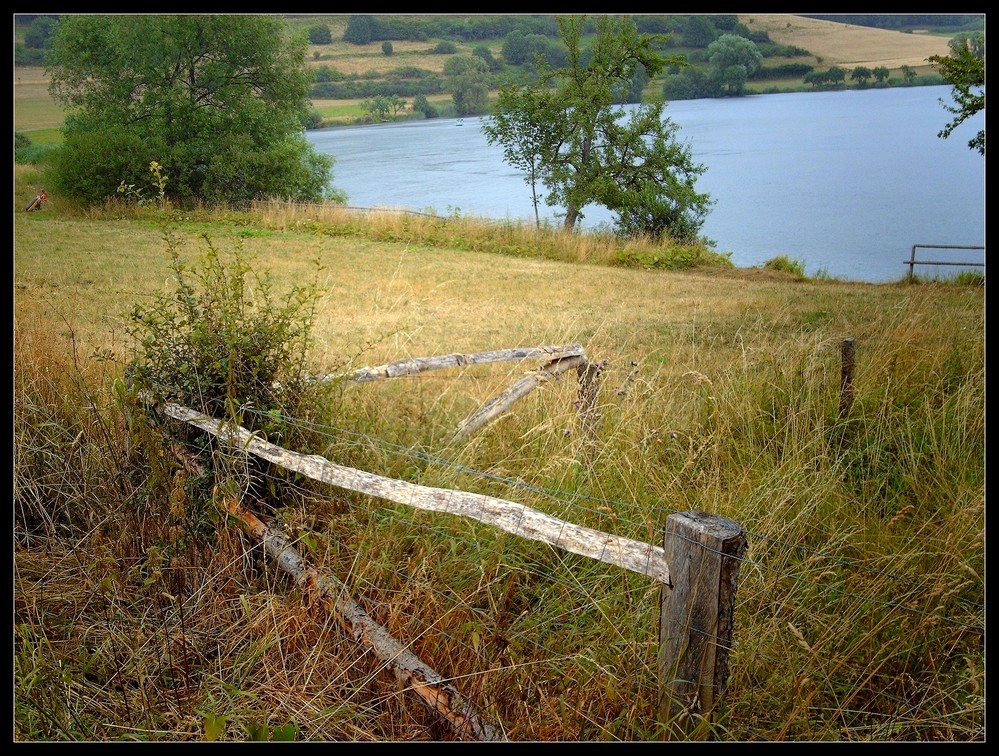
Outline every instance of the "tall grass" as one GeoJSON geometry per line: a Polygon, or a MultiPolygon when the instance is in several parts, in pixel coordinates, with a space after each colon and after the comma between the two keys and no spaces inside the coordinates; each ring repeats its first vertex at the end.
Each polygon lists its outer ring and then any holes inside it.
{"type": "MultiPolygon", "coordinates": [[[[733,518],[745,528],[750,546],[740,570],[729,684],[711,733],[719,741],[981,741],[985,739],[984,602],[984,297],[981,287],[929,282],[877,286],[762,277],[755,271],[677,272],[572,263],[600,260],[602,240],[576,237],[579,249],[514,258],[478,252],[510,247],[535,230],[329,209],[329,216],[276,205],[178,216],[184,255],[197,255],[199,231],[256,246],[278,287],[290,292],[317,256],[331,272],[315,324],[317,373],[338,357],[348,364],[528,344],[581,341],[591,359],[604,360],[595,439],[580,425],[571,373],[522,399],[507,414],[461,443],[452,439],[459,420],[534,365],[471,366],[407,379],[352,385],[285,422],[306,450],[342,464],[426,485],[488,493],[605,531],[658,544],[669,513],[699,509],[733,518]],[[840,344],[847,335],[858,343],[854,404],[839,415],[840,344]]],[[[512,740],[657,741],[667,732],[657,713],[658,586],[645,578],[461,519],[351,494],[244,460],[232,451],[148,414],[122,379],[129,353],[114,313],[170,287],[169,258],[152,217],[119,208],[86,216],[57,205],[15,220],[15,569],[14,720],[16,740],[448,740],[455,737],[317,603],[312,603],[220,512],[220,491],[253,491],[243,505],[280,523],[308,559],[341,581],[373,617],[479,706],[512,740]]],[[[537,248],[557,243],[538,233],[537,248]]]]}

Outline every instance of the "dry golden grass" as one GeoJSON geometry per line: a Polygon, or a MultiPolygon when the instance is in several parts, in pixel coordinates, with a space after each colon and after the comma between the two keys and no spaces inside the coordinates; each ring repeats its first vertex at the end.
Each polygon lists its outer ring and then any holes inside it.
{"type": "Polygon", "coordinates": [[[837,65],[850,68],[864,66],[871,68],[882,66],[894,70],[906,65],[918,70],[928,67],[927,59],[932,55],[945,55],[949,53],[947,37],[878,29],[788,14],[740,14],[738,19],[752,31],[766,31],[773,41],[803,48],[822,60],[824,65],[837,65]]]}
{"type": "MultiPolygon", "coordinates": [[[[310,278],[311,259],[326,265],[310,368],[373,365],[407,357],[579,341],[593,360],[605,360],[597,446],[583,471],[572,378],[544,387],[461,447],[447,442],[459,418],[533,366],[502,364],[352,387],[317,420],[330,429],[318,453],[353,467],[436,486],[499,495],[602,530],[657,543],[666,511],[697,510],[729,516],[745,526],[752,546],[741,572],[729,689],[716,740],[964,741],[984,739],[983,571],[984,295],[974,287],[804,281],[755,271],[651,272],[468,252],[459,246],[433,247],[301,229],[301,216],[279,231],[279,217],[228,222],[180,219],[183,259],[201,256],[205,230],[222,250],[240,243],[273,278],[277,295],[310,278]],[[849,334],[858,342],[857,401],[850,422],[836,421],[840,341],[849,334]],[[501,478],[563,491],[552,501],[501,478]]],[[[100,348],[128,357],[121,339],[121,311],[156,292],[174,290],[160,227],[141,217],[83,217],[55,204],[46,213],[15,215],[16,452],[15,699],[17,740],[238,740],[294,722],[299,741],[449,740],[452,734],[235,530],[216,523],[211,541],[190,536],[211,510],[156,428],[113,399],[120,365],[92,358],[100,348]]],[[[246,500],[247,507],[274,515],[318,568],[343,580],[374,618],[502,725],[509,740],[661,740],[655,663],[658,587],[649,581],[472,523],[283,478],[260,468],[288,497],[246,500]]],[[[406,220],[373,217],[379,236],[406,220]]]]}

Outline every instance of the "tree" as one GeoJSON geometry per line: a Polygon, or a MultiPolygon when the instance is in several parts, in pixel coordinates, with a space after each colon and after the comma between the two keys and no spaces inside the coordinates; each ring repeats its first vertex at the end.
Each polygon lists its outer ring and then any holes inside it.
{"type": "Polygon", "coordinates": [[[846,71],[844,68],[837,66],[831,66],[826,72],[826,79],[829,84],[833,86],[841,85],[845,81],[846,75],[846,71]]]}
{"type": "Polygon", "coordinates": [[[479,57],[472,55],[455,55],[447,60],[443,68],[445,90],[451,94],[458,115],[472,115],[488,111],[489,77],[487,64],[479,57]]]}
{"type": "Polygon", "coordinates": [[[863,87],[866,86],[868,81],[872,76],[873,74],[871,69],[865,66],[858,66],[851,70],[850,79],[856,81],[863,87]]]}
{"type": "Polygon", "coordinates": [[[377,122],[387,121],[389,112],[391,108],[391,104],[388,97],[384,96],[378,96],[374,98],[365,100],[361,102],[361,108],[366,114],[369,120],[377,122]]]}
{"type": "Polygon", "coordinates": [[[886,66],[878,66],[873,69],[872,73],[876,82],[879,84],[884,84],[889,79],[890,71],[886,66]]]}
{"type": "Polygon", "coordinates": [[[342,39],[346,42],[358,45],[368,44],[373,39],[374,25],[375,23],[373,17],[366,15],[351,15],[348,19],[347,24],[342,39]]]}
{"type": "Polygon", "coordinates": [[[916,73],[914,69],[910,66],[906,65],[902,65],[900,69],[904,79],[906,83],[911,84],[916,77],[916,73]]]}
{"type": "Polygon", "coordinates": [[[531,52],[530,45],[524,33],[518,29],[514,29],[505,36],[501,49],[501,53],[504,60],[508,65],[518,66],[524,64],[529,59],[531,52]]]}
{"type": "Polygon", "coordinates": [[[494,57],[490,48],[483,44],[474,47],[472,53],[483,60],[486,64],[490,72],[497,72],[502,66],[501,62],[494,57]]]}
{"type": "Polygon", "coordinates": [[[705,51],[718,81],[726,87],[729,94],[742,95],[747,78],[762,67],[763,57],[755,43],[743,37],[732,34],[724,34],[708,45],[705,51]]]}
{"type": "Polygon", "coordinates": [[[25,33],[24,44],[27,48],[40,49],[48,48],[52,36],[58,24],[57,19],[50,16],[38,16],[25,33]]]}
{"type": "Polygon", "coordinates": [[[684,236],[699,229],[710,204],[709,196],[693,191],[694,181],[705,169],[692,161],[689,148],[676,142],[677,126],[662,116],[666,104],[661,100],[639,105],[628,118],[624,108],[614,106],[614,89],[628,84],[639,64],[653,78],[668,64],[682,64],[682,60],[662,57],[662,37],[640,34],[628,17],[599,16],[596,22],[596,34],[588,51],[582,48],[585,16],[558,17],[560,34],[568,62],[564,68],[554,69],[540,61],[538,79],[505,85],[484,128],[490,142],[503,145],[506,161],[526,171],[529,184],[540,180],[547,189],[546,203],[565,208],[564,229],[573,231],[586,204],[600,204],[618,214],[619,224],[659,236],[675,231],[684,236]],[[643,214],[648,220],[642,224],[635,221],[643,214]]]}
{"type": "Polygon", "coordinates": [[[320,24],[310,27],[308,34],[310,44],[315,45],[327,45],[332,43],[332,34],[328,25],[324,24],[320,24]]]}
{"type": "MultiPolygon", "coordinates": [[[[942,138],[948,138],[957,127],[969,118],[984,110],[985,106],[985,63],[984,38],[971,37],[959,35],[949,43],[953,53],[947,56],[933,55],[928,60],[937,67],[941,75],[952,87],[952,97],[957,105],[949,105],[941,100],[942,106],[956,117],[937,134],[942,138]]],[[[985,133],[983,128],[968,142],[969,149],[977,149],[983,156],[985,153],[985,133]]]]}
{"type": "Polygon", "coordinates": [[[425,95],[419,94],[414,98],[413,105],[413,109],[414,113],[418,112],[423,114],[426,119],[436,118],[439,115],[437,110],[428,100],[425,95]]]}
{"type": "Polygon", "coordinates": [[[482,126],[489,143],[503,145],[504,160],[514,168],[523,171],[525,182],[529,185],[536,219],[536,226],[540,228],[538,183],[543,179],[545,166],[543,154],[556,139],[554,117],[557,112],[544,110],[552,102],[547,98],[538,96],[526,88],[510,86],[502,88],[494,107],[494,115],[482,126]]]}
{"type": "Polygon", "coordinates": [[[389,41],[384,41],[382,44],[382,51],[384,55],[389,56],[393,55],[394,49],[392,43],[389,41]]]}
{"type": "Polygon", "coordinates": [[[311,76],[304,64],[306,36],[292,36],[279,17],[266,15],[64,15],[54,36],[50,72],[50,93],[67,108],[63,145],[57,151],[52,169],[56,187],[85,204],[102,201],[122,183],[142,184],[150,162],[158,161],[170,177],[168,195],[175,201],[241,202],[271,196],[312,201],[327,196],[334,160],[315,152],[304,136],[311,76]]]}
{"type": "Polygon", "coordinates": [[[704,48],[711,44],[716,38],[717,34],[717,30],[711,19],[703,15],[697,14],[688,17],[682,32],[683,40],[686,46],[697,48],[704,48]]]}

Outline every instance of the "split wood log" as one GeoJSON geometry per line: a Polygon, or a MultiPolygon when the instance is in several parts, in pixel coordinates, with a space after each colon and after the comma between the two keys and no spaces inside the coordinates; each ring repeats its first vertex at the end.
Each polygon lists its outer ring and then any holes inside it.
{"type": "Polygon", "coordinates": [[[228,424],[177,404],[169,403],[161,408],[164,414],[197,427],[244,451],[315,480],[345,489],[425,510],[463,516],[492,525],[515,535],[549,544],[564,550],[628,569],[666,584],[671,582],[664,548],[580,526],[537,511],[523,505],[480,494],[422,486],[335,464],[318,455],[307,455],[288,450],[254,436],[244,428],[228,424]]]}
{"type": "Polygon", "coordinates": [[[583,346],[577,344],[568,345],[515,348],[466,354],[454,354],[406,359],[374,367],[366,367],[347,373],[317,375],[313,380],[317,382],[340,380],[347,382],[364,382],[416,374],[427,371],[503,361],[546,358],[552,360],[564,357],[584,355],[583,346]]]}
{"type": "Polygon", "coordinates": [[[460,440],[494,419],[503,413],[515,402],[542,384],[573,367],[578,368],[589,363],[584,355],[574,355],[553,360],[543,367],[523,377],[481,406],[459,423],[454,440],[460,440]]]}
{"type": "Polygon", "coordinates": [[[239,519],[244,529],[262,543],[265,550],[307,595],[317,596],[332,604],[335,617],[343,629],[356,641],[368,647],[391,668],[397,679],[415,693],[428,708],[442,716],[453,728],[460,738],[487,741],[503,740],[496,727],[485,721],[455,687],[411,652],[348,596],[346,586],[334,577],[325,577],[303,559],[280,530],[263,522],[253,514],[242,510],[235,499],[227,498],[226,506],[230,513],[239,519]]]}

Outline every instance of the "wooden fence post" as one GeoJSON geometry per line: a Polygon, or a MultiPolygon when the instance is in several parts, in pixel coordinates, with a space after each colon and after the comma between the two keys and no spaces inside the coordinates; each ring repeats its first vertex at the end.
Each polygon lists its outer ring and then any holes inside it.
{"type": "Polygon", "coordinates": [[[845,417],[851,409],[854,397],[853,383],[855,360],[855,339],[851,337],[843,340],[841,347],[842,362],[839,413],[839,417],[845,417]]]}
{"type": "Polygon", "coordinates": [[[578,383],[578,396],[576,401],[583,438],[583,454],[587,465],[592,464],[595,451],[595,445],[597,438],[597,421],[599,417],[596,411],[596,404],[600,388],[600,378],[605,362],[595,363],[587,361],[577,367],[578,383]]]}
{"type": "Polygon", "coordinates": [[[671,582],[661,589],[660,645],[658,662],[660,683],[659,712],[672,740],[707,740],[711,713],[722,697],[727,683],[729,650],[731,646],[737,581],[741,557],[748,543],[740,524],[726,518],[701,512],[685,512],[671,515],[666,521],[664,543],[671,582]]]}

